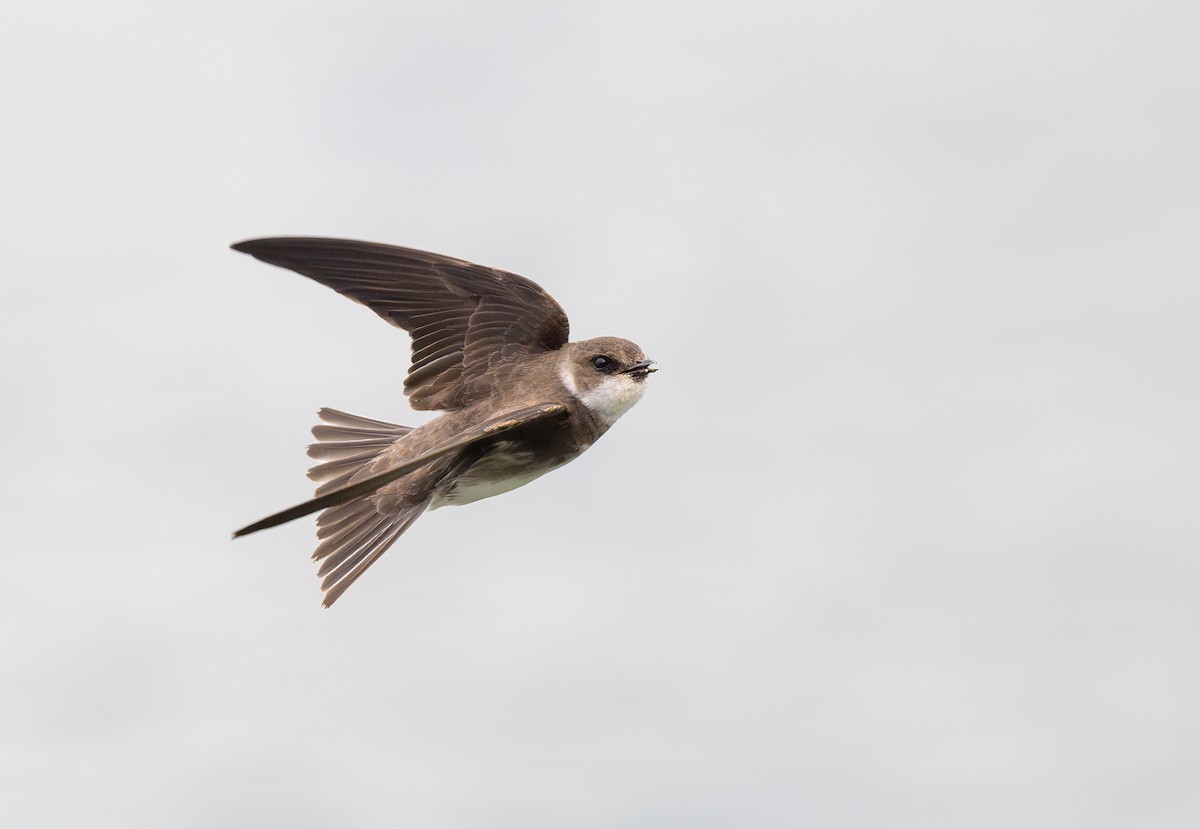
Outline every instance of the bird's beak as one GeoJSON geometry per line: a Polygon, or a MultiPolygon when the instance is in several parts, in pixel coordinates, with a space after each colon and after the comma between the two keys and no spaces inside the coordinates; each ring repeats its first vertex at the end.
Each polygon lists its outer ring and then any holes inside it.
{"type": "Polygon", "coordinates": [[[643,380],[651,373],[658,370],[652,367],[655,361],[647,359],[635,363],[622,370],[622,373],[631,374],[636,379],[643,380]]]}

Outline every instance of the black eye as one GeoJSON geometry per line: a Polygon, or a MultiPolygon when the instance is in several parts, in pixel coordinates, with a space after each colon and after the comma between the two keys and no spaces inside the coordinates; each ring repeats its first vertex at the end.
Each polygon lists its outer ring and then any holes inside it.
{"type": "Polygon", "coordinates": [[[609,357],[601,355],[597,355],[591,359],[592,364],[597,370],[605,372],[611,372],[615,370],[617,366],[616,361],[609,357]]]}

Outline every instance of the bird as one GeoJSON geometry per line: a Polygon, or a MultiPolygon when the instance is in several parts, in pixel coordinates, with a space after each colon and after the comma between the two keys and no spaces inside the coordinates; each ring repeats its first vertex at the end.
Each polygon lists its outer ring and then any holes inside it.
{"type": "Polygon", "coordinates": [[[514,273],[416,249],[345,239],[310,237],[272,237],[236,242],[231,249],[308,277],[361,304],[411,336],[411,363],[402,387],[412,409],[442,413],[420,426],[408,427],[328,408],[320,408],[308,455],[318,462],[307,474],[319,484],[313,498],[234,531],[235,539],[317,512],[317,545],[312,557],[317,562],[324,607],[330,607],[426,511],[449,505],[463,505],[516,489],[580,456],[643,396],[655,364],[634,341],[606,336],[570,342],[568,318],[561,306],[535,282],[514,273]]]}

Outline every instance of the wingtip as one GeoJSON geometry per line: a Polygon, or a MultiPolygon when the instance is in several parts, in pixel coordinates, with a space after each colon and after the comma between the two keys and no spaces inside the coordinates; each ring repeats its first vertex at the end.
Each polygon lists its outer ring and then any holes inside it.
{"type": "Polygon", "coordinates": [[[271,521],[279,516],[279,514],[274,515],[238,529],[233,532],[232,537],[236,539],[275,525],[271,521]]]}
{"type": "Polygon", "coordinates": [[[269,236],[246,239],[230,244],[232,250],[248,254],[261,259],[265,254],[269,256],[274,252],[289,251],[314,245],[326,245],[330,244],[351,245],[363,244],[348,240],[328,239],[321,237],[299,236],[269,236]]]}

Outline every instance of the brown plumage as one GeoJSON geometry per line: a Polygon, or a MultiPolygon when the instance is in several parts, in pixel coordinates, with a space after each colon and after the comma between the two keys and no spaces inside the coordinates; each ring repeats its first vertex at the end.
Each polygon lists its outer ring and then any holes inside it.
{"type": "Polygon", "coordinates": [[[316,551],[326,606],[330,605],[427,509],[471,502],[516,488],[580,455],[643,394],[647,376],[655,370],[638,345],[609,336],[570,344],[568,318],[556,301],[532,281],[513,274],[426,252],[366,242],[299,237],[252,240],[234,245],[234,249],[303,274],[359,302],[412,335],[412,363],[404,386],[413,408],[445,410],[445,414],[419,427],[410,428],[323,408],[309,455],[319,462],[308,474],[320,483],[315,498],[236,531],[235,538],[321,510],[316,551]]]}

